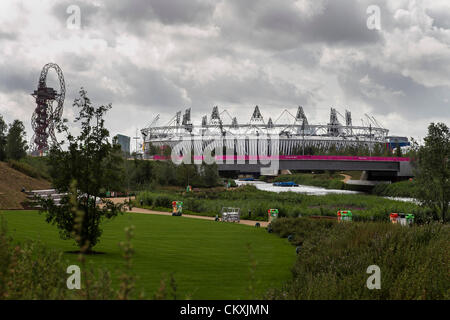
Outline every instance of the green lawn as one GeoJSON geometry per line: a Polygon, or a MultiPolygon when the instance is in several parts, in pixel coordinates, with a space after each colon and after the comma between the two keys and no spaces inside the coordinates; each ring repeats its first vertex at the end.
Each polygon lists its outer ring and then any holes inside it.
{"type": "MultiPolygon", "coordinates": [[[[279,287],[291,277],[291,269],[296,258],[295,249],[286,240],[272,234],[268,234],[265,229],[236,224],[218,222],[179,217],[127,213],[103,224],[103,235],[95,250],[106,254],[88,256],[88,261],[96,267],[107,268],[116,278],[124,263],[118,243],[125,239],[124,227],[135,225],[135,235],[132,242],[136,252],[133,261],[134,269],[139,278],[137,288],[144,289],[147,298],[151,298],[158,288],[162,277],[173,273],[178,287],[177,292],[178,298],[207,299],[244,299],[251,298],[248,293],[250,282],[250,258],[246,244],[250,244],[253,257],[257,264],[255,290],[257,295],[264,293],[268,288],[279,287]]],[[[6,217],[9,233],[17,242],[28,239],[41,240],[47,247],[66,252],[77,249],[72,240],[61,240],[56,227],[46,223],[43,215],[39,215],[36,211],[3,211],[1,215],[6,217]]],[[[64,256],[69,264],[77,263],[76,255],[65,252],[64,256]]]]}

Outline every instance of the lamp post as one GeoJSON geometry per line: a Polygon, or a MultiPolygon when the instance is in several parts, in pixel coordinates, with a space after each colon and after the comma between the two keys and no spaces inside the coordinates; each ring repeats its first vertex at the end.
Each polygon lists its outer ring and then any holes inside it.
{"type": "Polygon", "coordinates": [[[305,137],[304,133],[305,127],[305,120],[303,117],[302,126],[302,141],[303,139],[302,143],[303,141],[302,146],[302,155],[304,155],[304,151],[305,137]]]}

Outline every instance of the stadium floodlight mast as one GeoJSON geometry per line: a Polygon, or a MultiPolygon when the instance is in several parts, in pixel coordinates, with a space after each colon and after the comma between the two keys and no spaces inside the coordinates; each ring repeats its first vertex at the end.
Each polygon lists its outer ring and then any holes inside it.
{"type": "Polygon", "coordinates": [[[57,144],[57,140],[55,134],[55,126],[61,119],[63,111],[63,107],[65,96],[65,80],[61,69],[56,63],[48,63],[43,68],[40,75],[37,89],[32,94],[36,101],[36,108],[32,116],[31,124],[34,134],[31,140],[31,148],[32,154],[39,155],[43,155],[49,148],[48,138],[50,137],[52,144],[57,144]],[[57,74],[59,82],[59,91],[56,90],[47,86],[47,74],[50,69],[54,69],[57,74]],[[56,107],[53,109],[54,102],[56,102],[56,107]]]}

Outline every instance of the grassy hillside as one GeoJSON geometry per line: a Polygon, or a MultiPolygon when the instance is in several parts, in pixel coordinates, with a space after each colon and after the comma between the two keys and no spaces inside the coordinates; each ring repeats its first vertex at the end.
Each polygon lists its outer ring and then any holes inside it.
{"type": "MultiPolygon", "coordinates": [[[[295,260],[295,250],[287,241],[267,232],[262,228],[256,228],[242,225],[177,217],[128,213],[104,224],[104,231],[100,242],[94,250],[105,253],[86,257],[88,264],[93,263],[96,268],[106,268],[112,273],[114,287],[118,284],[117,275],[125,264],[118,243],[125,238],[124,227],[135,225],[134,237],[132,243],[136,253],[133,259],[133,269],[139,278],[137,282],[137,288],[145,290],[147,298],[151,298],[160,286],[160,279],[173,273],[177,287],[177,296],[182,299],[189,297],[193,299],[245,299],[260,296],[270,288],[279,286],[290,278],[290,270],[295,260]],[[252,261],[256,262],[255,281],[251,281],[251,267],[252,261]],[[251,284],[255,289],[254,297],[248,289],[251,284]],[[251,249],[249,255],[248,243],[251,249]]],[[[46,223],[45,218],[34,211],[3,211],[11,235],[15,241],[23,241],[27,239],[41,240],[47,247],[63,252],[77,249],[71,240],[60,240],[56,227],[46,223]]],[[[78,264],[76,254],[64,253],[67,264],[78,264]]]]}
{"type": "Polygon", "coordinates": [[[30,189],[47,189],[51,187],[50,182],[43,179],[34,178],[24,173],[10,167],[10,165],[4,162],[0,162],[0,209],[19,209],[23,208],[21,203],[26,200],[25,194],[21,192],[21,188],[30,189]]]}

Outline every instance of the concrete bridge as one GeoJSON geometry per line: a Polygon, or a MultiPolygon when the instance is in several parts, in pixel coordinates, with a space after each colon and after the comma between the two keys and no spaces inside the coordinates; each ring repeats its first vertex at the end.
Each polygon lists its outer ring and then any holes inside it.
{"type": "MultiPolygon", "coordinates": [[[[293,155],[285,156],[281,155],[279,156],[214,156],[215,160],[218,165],[219,171],[224,172],[233,172],[245,174],[266,175],[276,175],[282,170],[317,171],[365,171],[367,180],[394,180],[407,178],[413,176],[413,172],[409,158],[399,157],[346,156],[330,156],[308,155],[293,155]]],[[[151,160],[170,160],[170,157],[162,156],[154,156],[151,160]]],[[[193,156],[194,161],[201,161],[205,160],[203,156],[193,156]]],[[[178,161],[182,161],[183,157],[178,157],[178,161]]]]}
{"type": "Polygon", "coordinates": [[[231,158],[223,159],[222,163],[218,162],[219,171],[234,171],[240,173],[271,175],[275,175],[281,170],[322,171],[366,171],[368,180],[394,180],[400,178],[412,177],[413,173],[409,158],[389,157],[372,157],[350,156],[279,156],[276,160],[271,157],[246,157],[243,159],[236,159],[231,163],[231,158]],[[278,161],[278,170],[273,169],[276,165],[278,161]]]}

